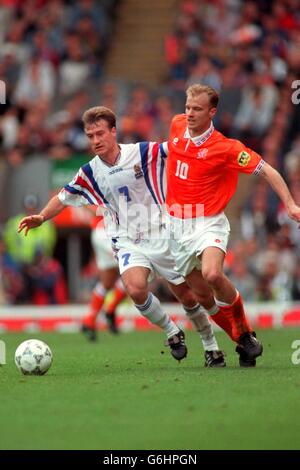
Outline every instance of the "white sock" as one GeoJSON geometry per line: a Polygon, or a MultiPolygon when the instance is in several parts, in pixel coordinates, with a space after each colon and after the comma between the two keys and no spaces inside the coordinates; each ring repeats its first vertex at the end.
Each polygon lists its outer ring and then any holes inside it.
{"type": "Polygon", "coordinates": [[[233,305],[233,304],[236,300],[239,294],[239,293],[235,288],[236,292],[236,296],[234,302],[230,304],[224,302],[219,300],[214,297],[215,302],[218,307],[226,307],[232,305],[233,305]]]}
{"type": "Polygon", "coordinates": [[[219,350],[218,346],[213,330],[212,326],[208,318],[206,309],[199,304],[196,304],[194,307],[190,308],[184,306],[187,315],[200,335],[204,350],[208,351],[219,350]]]}
{"type": "Polygon", "coordinates": [[[160,302],[152,293],[149,293],[148,297],[146,301],[143,305],[139,305],[135,304],[135,305],[142,315],[148,319],[152,323],[159,326],[161,328],[166,332],[168,338],[178,333],[179,329],[177,326],[170,318],[162,309],[160,302]]]}
{"type": "Polygon", "coordinates": [[[215,302],[218,307],[227,307],[231,305],[231,304],[226,303],[219,300],[215,298],[214,297],[215,302]]]}

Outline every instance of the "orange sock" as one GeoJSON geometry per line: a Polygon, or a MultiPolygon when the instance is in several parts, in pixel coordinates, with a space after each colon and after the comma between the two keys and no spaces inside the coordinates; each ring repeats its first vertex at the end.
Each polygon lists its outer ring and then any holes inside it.
{"type": "Polygon", "coordinates": [[[113,314],[116,309],[116,308],[127,295],[123,288],[121,288],[118,286],[116,286],[113,291],[112,295],[112,299],[108,304],[105,310],[108,315],[113,314]]]}
{"type": "Polygon", "coordinates": [[[253,330],[250,325],[247,319],[245,314],[243,302],[241,297],[239,293],[238,293],[237,297],[234,302],[231,306],[233,314],[233,333],[237,338],[238,339],[243,333],[248,332],[253,332],[253,330]]]}
{"type": "Polygon", "coordinates": [[[230,315],[228,315],[227,311],[223,311],[224,307],[218,307],[219,311],[216,313],[210,316],[211,319],[227,333],[230,338],[234,341],[235,341],[232,330],[232,324],[231,320],[230,315]]]}
{"type": "MultiPolygon", "coordinates": [[[[231,326],[231,333],[230,337],[236,342],[237,342],[239,338],[243,333],[248,332],[252,332],[253,330],[250,325],[246,318],[242,300],[239,292],[235,300],[232,305],[226,306],[219,306],[219,312],[217,315],[220,313],[230,322],[231,326]]],[[[212,318],[214,319],[215,315],[212,318]]]]}
{"type": "Polygon", "coordinates": [[[106,292],[102,285],[99,282],[94,289],[92,293],[92,295],[90,303],[89,313],[87,315],[83,320],[83,324],[90,328],[95,328],[97,316],[101,309],[103,305],[105,297],[106,292]]]}

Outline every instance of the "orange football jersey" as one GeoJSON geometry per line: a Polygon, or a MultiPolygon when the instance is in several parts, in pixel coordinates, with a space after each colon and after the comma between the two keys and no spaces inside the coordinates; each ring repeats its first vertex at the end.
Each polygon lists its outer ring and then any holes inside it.
{"type": "Polygon", "coordinates": [[[196,217],[200,215],[210,216],[215,215],[223,211],[232,197],[236,190],[239,172],[251,174],[258,174],[265,162],[257,153],[243,145],[240,141],[227,138],[211,126],[203,135],[192,139],[189,134],[187,127],[186,114],[174,116],[172,123],[168,146],[167,171],[167,191],[166,202],[169,213],[178,217],[196,217]],[[184,212],[185,205],[190,205],[190,211],[184,212]],[[199,214],[199,205],[203,205],[203,212],[199,214]],[[177,206],[176,214],[171,207],[177,206]]]}

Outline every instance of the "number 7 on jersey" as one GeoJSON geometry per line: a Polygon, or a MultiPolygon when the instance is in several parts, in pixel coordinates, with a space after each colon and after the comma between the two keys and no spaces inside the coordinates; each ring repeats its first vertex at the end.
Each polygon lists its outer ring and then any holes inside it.
{"type": "Polygon", "coordinates": [[[123,186],[118,189],[120,194],[124,195],[126,199],[126,202],[130,202],[131,200],[129,193],[129,190],[127,186],[123,186]]]}

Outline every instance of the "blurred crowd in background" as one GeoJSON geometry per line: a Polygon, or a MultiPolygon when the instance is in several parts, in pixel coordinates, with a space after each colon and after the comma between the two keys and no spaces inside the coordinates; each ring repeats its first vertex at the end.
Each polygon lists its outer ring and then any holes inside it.
{"type": "MultiPolygon", "coordinates": [[[[114,110],[118,117],[118,137],[123,143],[147,140],[166,140],[173,114],[184,111],[185,88],[198,81],[220,90],[221,98],[214,124],[222,133],[238,139],[261,154],[263,158],[283,174],[296,201],[300,204],[300,107],[291,96],[298,90],[291,87],[300,77],[300,0],[249,1],[235,0],[182,0],[178,2],[178,10],[173,30],[166,35],[164,48],[168,71],[160,87],[151,88],[145,84],[106,80],[105,65],[121,0],[78,0],[74,1],[52,0],[5,0],[0,5],[0,79],[6,83],[6,103],[0,105],[0,166],[18,167],[37,153],[51,160],[66,160],[89,151],[81,122],[82,112],[90,106],[101,104],[114,110]]],[[[241,212],[240,221],[240,237],[232,240],[226,260],[226,269],[246,301],[261,301],[300,300],[300,236],[297,224],[289,221],[284,208],[264,181],[257,177],[241,212]]],[[[64,270],[59,261],[54,259],[55,229],[52,224],[31,249],[13,235],[16,227],[15,215],[3,224],[0,245],[0,303],[65,303],[68,299],[64,270]]],[[[37,209],[37,201],[24,200],[24,211],[37,209]]],[[[156,284],[163,301],[171,299],[162,285],[156,284]]]]}

